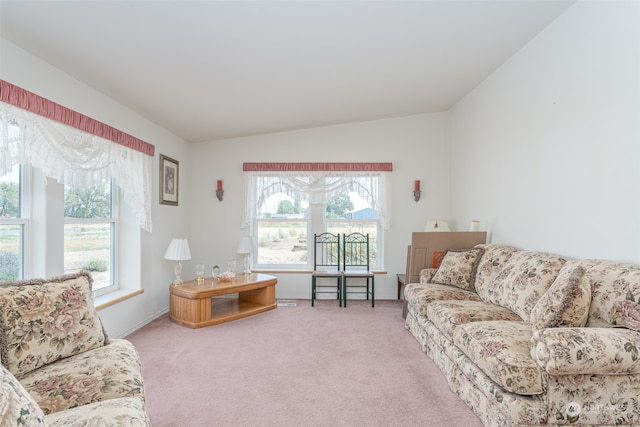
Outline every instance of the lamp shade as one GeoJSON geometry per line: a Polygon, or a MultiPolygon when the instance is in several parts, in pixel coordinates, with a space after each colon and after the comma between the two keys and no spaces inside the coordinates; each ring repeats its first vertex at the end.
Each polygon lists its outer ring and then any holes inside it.
{"type": "Polygon", "coordinates": [[[242,237],[238,247],[237,252],[239,254],[251,254],[253,251],[253,242],[251,236],[247,235],[242,236],[242,237]]]}
{"type": "Polygon", "coordinates": [[[164,256],[165,259],[177,261],[187,260],[191,259],[190,251],[187,239],[173,239],[170,244],[164,256]]]}

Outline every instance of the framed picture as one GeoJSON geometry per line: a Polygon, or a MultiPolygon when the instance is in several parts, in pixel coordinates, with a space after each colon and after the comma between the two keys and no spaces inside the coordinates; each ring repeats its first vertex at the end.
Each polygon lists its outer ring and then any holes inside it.
{"type": "Polygon", "coordinates": [[[160,153],[160,168],[159,179],[160,193],[159,198],[160,204],[165,204],[177,206],[178,204],[179,176],[179,162],[160,153]]]}

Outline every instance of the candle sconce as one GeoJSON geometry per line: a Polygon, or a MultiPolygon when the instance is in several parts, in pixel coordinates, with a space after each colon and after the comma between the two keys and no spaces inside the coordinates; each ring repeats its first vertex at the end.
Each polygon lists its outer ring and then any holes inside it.
{"type": "Polygon", "coordinates": [[[413,193],[415,202],[418,202],[420,199],[421,195],[420,184],[420,180],[416,180],[414,183],[414,189],[413,193]]]}
{"type": "Polygon", "coordinates": [[[216,195],[218,200],[221,201],[223,200],[223,196],[224,192],[222,186],[222,180],[218,180],[217,182],[217,186],[216,195]]]}

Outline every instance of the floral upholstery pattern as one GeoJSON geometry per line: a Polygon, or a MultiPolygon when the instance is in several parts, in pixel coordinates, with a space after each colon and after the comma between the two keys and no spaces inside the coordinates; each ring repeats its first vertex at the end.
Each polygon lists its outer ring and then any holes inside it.
{"type": "Polygon", "coordinates": [[[424,284],[431,283],[431,279],[435,274],[437,270],[438,269],[432,268],[425,268],[420,271],[420,284],[424,284]]]}
{"type": "Polygon", "coordinates": [[[3,365],[18,378],[27,373],[59,359],[75,355],[97,347],[103,346],[107,341],[102,324],[94,307],[91,293],[92,277],[87,273],[82,273],[63,276],[46,281],[41,279],[29,280],[0,285],[0,305],[4,306],[0,314],[0,352],[3,365]]]}
{"type": "Polygon", "coordinates": [[[584,267],[570,260],[561,270],[557,278],[532,309],[530,320],[533,326],[534,330],[538,330],[553,327],[580,327],[586,324],[588,317],[591,298],[591,289],[587,282],[581,280],[584,273],[584,267]]]}
{"type": "Polygon", "coordinates": [[[106,346],[88,351],[70,358],[59,360],[53,364],[47,365],[25,375],[20,380],[25,389],[29,391],[45,414],[48,414],[91,403],[121,397],[133,396],[144,399],[144,391],[141,368],[138,355],[133,344],[123,339],[114,339],[106,346]]]}
{"type": "Polygon", "coordinates": [[[418,341],[423,351],[443,372],[452,391],[468,404],[486,426],[507,426],[530,427],[543,425],[610,426],[617,425],[640,426],[640,309],[640,265],[604,260],[564,260],[553,255],[529,252],[523,255],[511,248],[499,245],[478,245],[485,249],[476,273],[475,290],[480,300],[470,296],[474,292],[461,290],[463,299],[438,299],[429,290],[442,285],[428,284],[431,277],[415,290],[413,301],[407,300],[406,328],[418,341]],[[535,329],[531,323],[520,320],[480,320],[486,317],[493,317],[505,309],[519,315],[512,307],[529,308],[529,316],[522,319],[540,322],[535,329]],[[584,327],[566,326],[573,321],[582,324],[585,311],[589,314],[584,327]],[[486,308],[489,303],[501,306],[494,313],[486,308]],[[512,284],[495,282],[500,275],[512,284]],[[547,327],[557,321],[557,327],[547,327]]]}
{"type": "Polygon", "coordinates": [[[621,328],[549,328],[537,332],[532,335],[531,357],[551,375],[577,375],[581,374],[604,375],[640,374],[640,334],[630,330],[621,328]]]}
{"type": "Polygon", "coordinates": [[[627,327],[637,330],[634,326],[637,320],[638,308],[633,304],[640,304],[640,266],[631,264],[604,260],[590,260],[583,279],[588,280],[592,293],[592,300],[590,310],[588,326],[590,326],[599,319],[609,324],[627,327]]]}
{"type": "Polygon", "coordinates": [[[90,404],[46,416],[46,421],[50,427],[82,427],[89,426],[112,427],[146,427],[151,426],[151,424],[144,407],[144,402],[137,398],[128,398],[124,397],[90,404]]]}
{"type": "Polygon", "coordinates": [[[454,329],[459,325],[471,322],[494,320],[501,320],[522,321],[522,319],[511,311],[503,307],[481,301],[440,301],[429,304],[427,318],[444,334],[450,339],[452,339],[454,329]]]}
{"type": "Polygon", "coordinates": [[[520,251],[512,255],[499,274],[495,277],[487,294],[489,302],[508,308],[518,315],[523,319],[530,319],[530,315],[534,306],[554,281],[565,261],[563,258],[542,252],[520,251]]]}
{"type": "Polygon", "coordinates": [[[475,247],[483,248],[484,252],[478,264],[474,284],[475,289],[479,296],[485,301],[489,301],[488,296],[492,281],[500,272],[506,263],[517,250],[513,247],[496,244],[480,244],[475,247]]]}
{"type": "Polygon", "coordinates": [[[405,286],[404,297],[408,304],[417,309],[422,316],[427,316],[427,310],[428,306],[431,302],[445,300],[470,300],[481,301],[476,293],[471,291],[467,291],[454,287],[446,285],[430,284],[410,284],[405,286]]]}
{"type": "Polygon", "coordinates": [[[12,374],[2,366],[0,366],[0,426],[5,427],[42,427],[47,426],[44,413],[29,394],[12,374]]]}
{"type": "Polygon", "coordinates": [[[444,257],[431,281],[433,283],[454,286],[466,290],[473,290],[477,265],[484,251],[481,247],[464,250],[447,250],[444,257]]]}
{"type": "Polygon", "coordinates": [[[542,394],[544,387],[543,379],[540,367],[532,359],[530,354],[532,330],[530,324],[524,322],[506,321],[485,321],[464,324],[459,326],[454,333],[453,341],[467,356],[477,366],[494,381],[507,391],[523,395],[542,394]]]}

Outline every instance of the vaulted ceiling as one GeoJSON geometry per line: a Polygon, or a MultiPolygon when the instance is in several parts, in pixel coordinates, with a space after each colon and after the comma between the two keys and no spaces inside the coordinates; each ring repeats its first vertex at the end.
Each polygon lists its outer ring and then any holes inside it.
{"type": "Polygon", "coordinates": [[[550,0],[329,1],[177,1],[58,1],[0,0],[0,36],[188,141],[195,142],[448,110],[571,5],[574,1],[550,0]]]}

